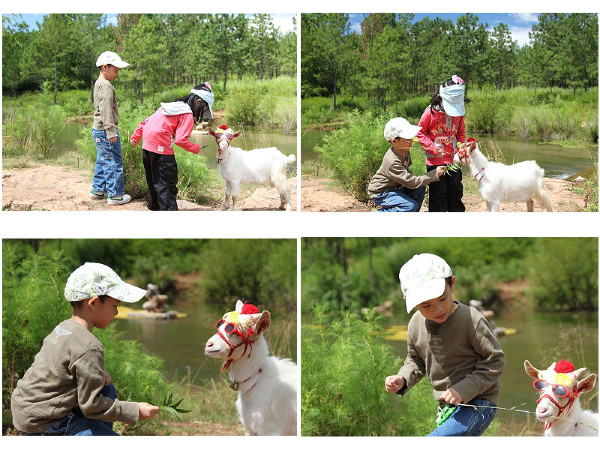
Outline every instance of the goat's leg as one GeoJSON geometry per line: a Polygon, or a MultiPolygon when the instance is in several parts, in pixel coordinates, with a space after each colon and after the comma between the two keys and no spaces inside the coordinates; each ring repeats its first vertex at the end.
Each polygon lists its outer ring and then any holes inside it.
{"type": "Polygon", "coordinates": [[[231,194],[232,187],[230,182],[228,181],[226,181],[226,191],[225,202],[222,208],[224,211],[229,209],[229,205],[231,194]]]}
{"type": "Polygon", "coordinates": [[[240,192],[240,182],[232,182],[231,187],[232,185],[231,193],[233,205],[232,208],[233,211],[238,211],[238,200],[240,192]]]}
{"type": "Polygon", "coordinates": [[[534,210],[534,203],[532,199],[528,199],[530,200],[526,201],[527,208],[527,212],[533,212],[534,210]]]}
{"type": "Polygon", "coordinates": [[[486,201],[487,211],[490,212],[499,212],[500,208],[500,202],[498,201],[492,201],[490,202],[486,201]]]}
{"type": "Polygon", "coordinates": [[[492,203],[488,201],[486,201],[486,206],[487,212],[491,212],[492,210],[492,203]]]}
{"type": "Polygon", "coordinates": [[[289,188],[287,186],[287,182],[283,185],[277,186],[277,189],[279,193],[281,202],[279,208],[280,209],[285,209],[286,211],[290,211],[291,209],[290,194],[289,188]]]}

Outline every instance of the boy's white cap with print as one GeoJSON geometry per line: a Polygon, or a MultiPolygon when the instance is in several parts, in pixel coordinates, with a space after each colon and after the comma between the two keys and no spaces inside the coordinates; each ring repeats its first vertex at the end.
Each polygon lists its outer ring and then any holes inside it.
{"type": "Polygon", "coordinates": [[[64,295],[69,302],[74,302],[102,295],[106,295],[126,303],[133,303],[138,301],[146,294],[146,290],[136,287],[121,280],[114,270],[107,266],[99,263],[92,263],[88,262],[76,269],[69,277],[65,286],[64,295]]]}
{"type": "Polygon", "coordinates": [[[446,114],[452,117],[457,117],[464,116],[465,112],[464,100],[465,86],[461,84],[457,84],[444,87],[440,85],[439,94],[442,99],[442,104],[446,114]]]}
{"type": "Polygon", "coordinates": [[[109,51],[101,53],[96,62],[96,66],[99,67],[107,64],[115,66],[118,68],[123,68],[129,66],[130,64],[122,60],[117,53],[109,51]]]}
{"type": "Polygon", "coordinates": [[[397,117],[392,119],[385,125],[384,132],[384,137],[388,142],[395,138],[413,139],[422,128],[411,124],[405,119],[401,117],[397,117]]]}
{"type": "Polygon", "coordinates": [[[402,267],[399,274],[400,283],[406,304],[407,312],[409,312],[416,306],[422,303],[441,296],[445,290],[446,278],[453,275],[452,270],[445,260],[438,256],[433,254],[424,253],[415,255],[406,263],[402,267]]]}

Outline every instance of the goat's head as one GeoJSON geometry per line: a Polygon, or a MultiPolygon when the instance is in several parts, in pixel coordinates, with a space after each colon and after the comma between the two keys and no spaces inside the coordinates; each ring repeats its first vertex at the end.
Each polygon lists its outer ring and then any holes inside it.
{"type": "Polygon", "coordinates": [[[232,140],[237,137],[241,134],[241,130],[235,133],[229,128],[225,125],[223,125],[214,131],[209,127],[209,135],[214,136],[217,144],[217,158],[219,161],[223,159],[223,154],[229,147],[232,140]]]}
{"type": "Polygon", "coordinates": [[[547,370],[537,370],[527,359],[524,363],[525,370],[528,375],[535,379],[533,385],[535,389],[539,391],[539,397],[537,401],[536,415],[539,420],[550,423],[560,416],[565,410],[569,410],[579,394],[587,392],[593,389],[596,381],[596,375],[592,374],[579,381],[579,377],[587,368],[582,368],[575,370],[573,364],[568,361],[562,360],[558,362],[554,362],[547,370]]]}
{"type": "Polygon", "coordinates": [[[469,164],[469,157],[473,151],[478,149],[477,141],[473,138],[469,138],[465,144],[457,150],[454,156],[453,161],[455,162],[459,162],[463,164],[469,164]]]}
{"type": "Polygon", "coordinates": [[[232,362],[241,358],[245,355],[251,357],[252,346],[270,326],[271,320],[270,314],[267,310],[260,313],[256,306],[244,303],[238,300],[236,304],[236,310],[225,314],[222,319],[218,321],[216,325],[217,333],[212,336],[207,342],[205,346],[205,355],[212,357],[227,360],[223,370],[227,368],[232,362]]]}

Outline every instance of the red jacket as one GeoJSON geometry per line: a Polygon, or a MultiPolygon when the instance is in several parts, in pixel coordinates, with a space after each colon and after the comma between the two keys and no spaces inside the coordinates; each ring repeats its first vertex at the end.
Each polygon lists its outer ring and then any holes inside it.
{"type": "Polygon", "coordinates": [[[428,106],[425,110],[418,124],[421,128],[416,137],[424,148],[426,152],[427,158],[426,163],[429,165],[438,165],[451,164],[453,161],[453,156],[456,149],[456,142],[465,143],[465,129],[464,116],[456,117],[451,117],[451,127],[446,127],[446,115],[444,112],[435,110],[428,106]],[[440,149],[436,146],[434,142],[438,142],[442,144],[444,148],[444,156],[440,155],[440,149]]]}
{"type": "Polygon", "coordinates": [[[164,116],[162,107],[140,124],[130,138],[137,144],[143,136],[143,149],[151,152],[169,155],[174,154],[173,149],[173,143],[186,150],[195,154],[200,153],[201,145],[189,141],[194,125],[193,115],[190,113],[168,116],[164,116]]]}

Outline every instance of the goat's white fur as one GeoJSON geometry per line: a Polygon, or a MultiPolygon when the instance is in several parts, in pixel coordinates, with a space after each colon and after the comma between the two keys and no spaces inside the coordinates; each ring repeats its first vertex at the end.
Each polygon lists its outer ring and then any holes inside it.
{"type": "MultiPolygon", "coordinates": [[[[551,201],[543,185],[544,170],[534,161],[525,161],[510,165],[488,161],[478,148],[477,142],[467,144],[468,162],[472,175],[477,181],[480,194],[486,202],[487,212],[497,212],[500,208],[500,202],[526,202],[528,212],[533,212],[533,200],[540,203],[542,207],[548,211],[552,211],[551,201]]],[[[464,163],[460,158],[459,152],[454,155],[454,161],[464,163]]]]}
{"type": "MultiPolygon", "coordinates": [[[[239,383],[238,398],[236,404],[240,420],[249,435],[297,435],[297,366],[290,360],[270,356],[268,346],[263,334],[270,324],[270,315],[267,310],[260,314],[240,315],[240,322],[243,329],[252,326],[256,333],[252,338],[257,340],[243,356],[244,345],[238,346],[229,358],[230,348],[218,334],[213,335],[206,343],[205,354],[211,357],[226,360],[233,359],[230,368],[230,380],[239,383]]],[[[240,336],[233,334],[227,335],[233,346],[243,341],[240,336]]],[[[236,312],[241,313],[243,303],[239,300],[236,305],[236,312]]]]}
{"type": "MultiPolygon", "coordinates": [[[[559,410],[555,404],[546,398],[542,398],[539,402],[536,408],[536,417],[541,421],[546,423],[544,436],[598,436],[598,431],[599,423],[598,414],[591,411],[582,409],[579,398],[577,397],[570,408],[567,407],[559,417],[559,410]]],[[[595,384],[596,378],[596,374],[592,374],[587,377],[576,382],[576,384],[579,394],[591,391],[595,384]]],[[[527,359],[524,363],[525,370],[528,375],[535,379],[539,378],[541,371],[532,366],[527,359]]],[[[559,398],[554,396],[555,401],[562,407],[568,404],[569,397],[559,398]]],[[[578,378],[586,369],[582,368],[574,371],[575,377],[578,378]]],[[[540,393],[540,397],[545,394],[552,395],[551,386],[540,393]]],[[[556,363],[553,363],[545,372],[552,372],[556,363]]]]}
{"type": "MultiPolygon", "coordinates": [[[[231,198],[233,203],[232,210],[238,210],[237,204],[240,191],[240,184],[251,183],[269,184],[277,189],[281,200],[279,209],[291,210],[290,190],[287,180],[287,166],[296,160],[295,155],[286,156],[275,147],[264,148],[247,151],[231,146],[228,140],[224,139],[219,142],[217,139],[219,166],[219,172],[226,182],[226,197],[222,210],[228,210],[231,198]]],[[[241,131],[234,133],[232,139],[238,137],[241,131]]],[[[216,137],[214,131],[209,128],[209,134],[216,137]]]]}

